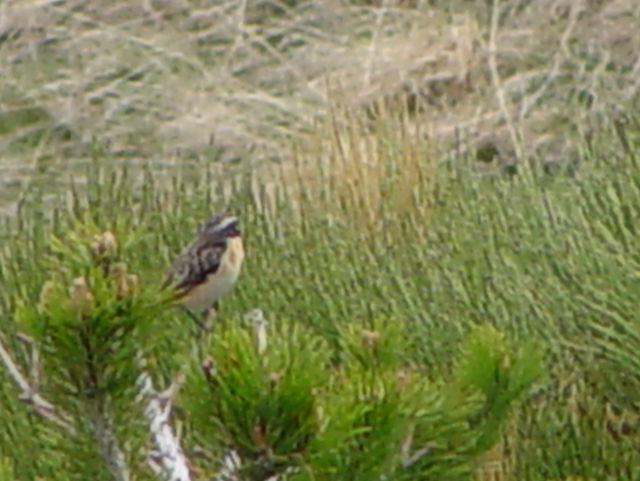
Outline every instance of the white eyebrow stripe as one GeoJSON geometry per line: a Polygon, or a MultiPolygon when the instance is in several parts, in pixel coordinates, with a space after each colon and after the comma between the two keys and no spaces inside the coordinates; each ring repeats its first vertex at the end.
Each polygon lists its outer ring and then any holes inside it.
{"type": "Polygon", "coordinates": [[[237,217],[233,216],[232,216],[225,218],[219,225],[216,230],[223,230],[230,225],[237,222],[237,217]]]}

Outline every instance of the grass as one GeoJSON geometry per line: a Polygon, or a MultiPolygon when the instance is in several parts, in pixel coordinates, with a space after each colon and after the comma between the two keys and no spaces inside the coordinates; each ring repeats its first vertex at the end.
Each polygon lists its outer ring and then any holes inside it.
{"type": "MultiPolygon", "coordinates": [[[[372,126],[345,112],[336,111],[332,119],[317,125],[319,138],[328,139],[305,152],[300,146],[293,149],[297,169],[273,172],[268,176],[231,172],[228,178],[177,173],[170,184],[154,179],[155,167],[141,170],[104,167],[100,152],[75,195],[75,211],[89,214],[101,228],[121,230],[135,227],[145,234],[130,268],[153,280],[209,211],[227,203],[238,209],[245,225],[248,261],[237,289],[222,306],[223,323],[237,322],[247,310],[260,306],[271,321],[294,320],[332,341],[345,321],[368,327],[380,315],[400,320],[412,337],[405,356],[423,365],[434,379],[449,375],[461,341],[473,325],[489,322],[516,339],[536,339],[544,348],[547,375],[517,410],[485,467],[483,479],[640,479],[638,446],[634,434],[638,428],[638,352],[640,337],[637,309],[640,263],[637,229],[640,181],[638,118],[629,116],[624,124],[612,118],[610,128],[601,132],[592,151],[585,146],[579,176],[555,175],[523,167],[517,175],[481,176],[460,162],[435,167],[430,147],[410,129],[402,112],[390,111],[372,126]]],[[[42,254],[47,248],[47,232],[64,229],[69,214],[64,202],[58,202],[55,215],[46,221],[43,196],[36,195],[22,206],[21,217],[6,221],[0,274],[4,288],[0,298],[4,337],[15,329],[10,317],[17,299],[37,299],[44,279],[42,254]]],[[[2,442],[4,457],[15,460],[16,473],[30,472],[17,453],[42,443],[41,429],[29,422],[6,378],[2,381],[3,415],[7,429],[2,442]]],[[[218,167],[202,164],[200,172],[219,172],[218,167]]]]}
{"type": "MultiPolygon", "coordinates": [[[[136,228],[145,234],[131,268],[154,280],[207,213],[229,203],[242,214],[249,258],[240,285],[223,306],[223,318],[235,323],[250,308],[261,307],[270,319],[293,319],[332,341],[344,321],[367,324],[379,315],[401,320],[413,337],[407,356],[427,367],[433,378],[449,375],[460,342],[473,325],[488,321],[518,339],[537,339],[544,348],[548,374],[515,414],[478,475],[483,479],[514,480],[640,479],[638,445],[639,329],[638,168],[638,3],[631,0],[583,3],[504,0],[496,13],[483,2],[331,2],[290,2],[238,10],[238,2],[183,1],[180,7],[151,2],[140,8],[118,3],[20,2],[2,8],[7,22],[0,22],[0,90],[1,204],[12,208],[0,231],[0,331],[21,361],[30,351],[11,336],[17,299],[37,300],[46,277],[42,264],[51,232],[65,230],[71,212],[89,214],[101,228],[136,228]]],[[[3,372],[0,376],[0,474],[12,479],[53,479],[66,468],[53,458],[24,459],[23,452],[39,452],[60,437],[56,432],[31,421],[3,372]]]]}

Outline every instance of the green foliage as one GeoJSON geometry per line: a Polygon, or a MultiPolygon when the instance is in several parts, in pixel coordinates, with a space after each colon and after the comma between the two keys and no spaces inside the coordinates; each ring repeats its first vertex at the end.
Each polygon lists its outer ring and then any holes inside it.
{"type": "MultiPolygon", "coordinates": [[[[184,425],[184,446],[204,471],[214,472],[216,456],[233,445],[246,457],[249,474],[294,466],[298,478],[470,479],[482,462],[483,451],[497,439],[508,444],[512,463],[502,471],[503,479],[640,479],[637,444],[640,334],[638,311],[640,259],[636,222],[640,215],[639,122],[631,119],[621,127],[613,125],[584,150],[578,177],[555,177],[524,167],[513,177],[478,176],[452,161],[431,178],[422,164],[406,166],[406,159],[429,162],[422,154],[411,157],[405,140],[393,137],[394,129],[374,130],[374,146],[359,154],[357,168],[326,178],[348,156],[319,148],[320,156],[344,156],[334,163],[324,164],[300,186],[288,176],[274,186],[258,176],[216,177],[205,163],[197,176],[185,168],[164,185],[150,169],[105,167],[87,171],[87,189],[73,189],[69,205],[57,203],[50,218],[43,215],[44,198],[36,191],[22,203],[19,218],[4,224],[0,254],[0,327],[3,341],[26,372],[30,353],[16,336],[24,329],[45,345],[51,332],[62,338],[42,354],[44,394],[63,398],[62,385],[86,383],[63,362],[64,354],[84,359],[69,340],[71,333],[85,325],[70,303],[69,288],[75,278],[84,277],[100,309],[90,311],[89,325],[101,333],[107,319],[130,331],[145,353],[156,377],[166,379],[186,364],[184,345],[191,334],[186,320],[176,313],[155,313],[148,303],[167,260],[187,241],[202,218],[229,203],[240,213],[246,235],[247,262],[237,289],[222,303],[220,322],[207,352],[216,362],[219,374],[207,379],[199,371],[191,373],[184,396],[178,400],[176,419],[184,425]],[[115,299],[115,285],[88,251],[94,233],[113,231],[119,246],[113,259],[141,277],[138,298],[144,316],[133,323],[127,302],[115,299]],[[272,321],[266,354],[257,356],[251,335],[237,318],[253,307],[260,307],[272,321]],[[533,396],[519,402],[507,429],[502,429],[508,406],[531,385],[542,353],[547,369],[533,396]],[[365,157],[377,151],[396,171],[420,172],[409,176],[388,175],[393,169],[362,173],[365,157]],[[49,291],[57,301],[46,310],[38,305],[43,286],[51,279],[60,279],[49,291]],[[213,457],[197,458],[197,445],[213,457]],[[83,219],[77,226],[66,222],[70,218],[83,219]],[[352,188],[367,181],[366,190],[352,188]]],[[[66,437],[28,413],[4,371],[0,375],[0,455],[12,460],[15,479],[98,479],[107,478],[82,425],[81,438],[66,437]],[[24,459],[23,452],[39,453],[34,459],[24,459]]],[[[126,435],[136,476],[144,476],[139,454],[147,435],[136,419],[126,435]]],[[[102,370],[104,391],[126,384],[131,373],[102,370]]],[[[122,427],[140,412],[122,404],[112,408],[122,427]]],[[[115,336],[112,345],[131,353],[130,340],[115,336]]],[[[103,346],[104,358],[121,355],[103,346]]]]}
{"type": "Polygon", "coordinates": [[[289,456],[304,450],[316,428],[315,411],[315,391],[328,382],[329,348],[322,338],[302,326],[291,323],[269,327],[269,345],[263,356],[258,354],[254,337],[245,329],[232,325],[216,333],[210,349],[212,366],[204,377],[199,371],[191,377],[191,391],[188,412],[193,415],[192,423],[202,431],[202,444],[213,448],[234,445],[243,459],[258,461],[268,450],[274,464],[286,465],[289,456]]]}
{"type": "Polygon", "coordinates": [[[140,285],[138,275],[130,272],[121,252],[129,250],[136,244],[127,236],[116,237],[110,230],[100,234],[94,226],[81,224],[62,237],[50,236],[46,267],[50,277],[44,284],[37,304],[19,298],[14,316],[18,328],[30,335],[45,357],[46,379],[57,380],[54,390],[82,397],[118,397],[131,392],[137,375],[136,360],[144,351],[147,342],[154,339],[153,332],[158,330],[152,325],[169,304],[169,298],[163,300],[157,285],[140,285]]]}
{"type": "Polygon", "coordinates": [[[395,479],[458,479],[462,473],[469,475],[476,459],[496,439],[510,403],[537,377],[538,357],[523,359],[523,353],[492,342],[500,335],[492,332],[492,339],[477,333],[472,336],[458,378],[463,389],[452,390],[445,379],[431,383],[423,369],[406,359],[407,339],[402,324],[394,319],[376,320],[370,330],[361,325],[351,322],[341,329],[340,337],[343,361],[335,362],[328,344],[319,334],[294,322],[279,319],[269,329],[269,345],[261,356],[250,330],[236,323],[217,333],[203,371],[194,371],[187,384],[183,405],[192,418],[190,422],[200,444],[221,453],[227,448],[236,449],[244,461],[244,472],[248,479],[261,479],[266,474],[289,472],[290,479],[341,480],[395,479]],[[500,378],[513,378],[522,373],[524,367],[530,375],[493,388],[491,397],[482,390],[488,370],[500,378]],[[477,428],[478,418],[492,420],[477,428]],[[471,366],[469,362],[479,362],[485,369],[471,366]]]}
{"type": "MultiPolygon", "coordinates": [[[[41,437],[51,454],[59,450],[65,458],[69,477],[98,479],[104,475],[103,461],[98,461],[98,423],[113,422],[116,437],[123,440],[133,449],[146,436],[146,427],[141,421],[142,407],[135,401],[141,359],[149,360],[148,365],[164,368],[156,375],[175,373],[183,361],[179,354],[185,350],[188,332],[181,328],[178,335],[158,328],[157,322],[165,318],[170,325],[176,317],[165,315],[172,304],[166,293],[159,292],[159,283],[140,283],[138,274],[129,271],[127,260],[135,250],[140,236],[139,232],[124,225],[115,225],[115,232],[101,231],[89,216],[81,221],[69,216],[59,234],[50,234],[45,242],[48,248],[42,255],[39,267],[45,278],[38,296],[26,296],[20,291],[10,298],[13,306],[12,323],[4,326],[5,330],[26,339],[39,356],[22,359],[20,368],[37,376],[39,392],[61,412],[72,426],[65,437],[46,435],[41,437]]],[[[28,276],[29,272],[16,271],[17,276],[28,276]]]]}
{"type": "Polygon", "coordinates": [[[10,481],[14,479],[14,475],[11,466],[11,461],[4,457],[0,459],[0,481],[10,481]]]}
{"type": "Polygon", "coordinates": [[[530,342],[514,349],[502,334],[489,325],[478,326],[474,332],[468,345],[467,350],[458,367],[458,376],[463,385],[472,386],[483,394],[485,402],[485,409],[476,421],[476,429],[482,433],[478,441],[478,447],[481,451],[491,446],[496,440],[497,428],[505,417],[510,404],[522,394],[540,376],[542,363],[539,350],[530,342]]]}

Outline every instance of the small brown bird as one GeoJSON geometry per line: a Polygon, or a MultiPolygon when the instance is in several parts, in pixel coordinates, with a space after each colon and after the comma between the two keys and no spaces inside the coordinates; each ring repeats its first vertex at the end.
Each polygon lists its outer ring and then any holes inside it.
{"type": "Polygon", "coordinates": [[[229,214],[222,214],[213,216],[204,222],[196,239],[189,244],[179,255],[167,271],[164,286],[173,286],[177,293],[177,303],[191,313],[198,312],[206,322],[212,310],[217,311],[218,307],[218,301],[230,291],[238,278],[244,258],[244,250],[237,217],[229,214]]]}

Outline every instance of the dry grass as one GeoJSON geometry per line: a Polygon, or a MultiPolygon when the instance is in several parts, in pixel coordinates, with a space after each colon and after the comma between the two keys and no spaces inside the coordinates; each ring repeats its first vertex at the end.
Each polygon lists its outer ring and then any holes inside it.
{"type": "Polygon", "coordinates": [[[31,173],[54,170],[86,156],[95,140],[116,159],[151,159],[162,164],[199,156],[252,165],[261,160],[286,158],[291,139],[315,134],[314,119],[326,116],[334,99],[369,111],[381,99],[406,102],[426,135],[457,152],[489,146],[490,160],[506,163],[537,153],[549,162],[569,157],[575,143],[609,107],[637,99],[640,86],[640,4],[632,0],[589,2],[585,0],[508,0],[494,3],[493,13],[485,2],[349,2],[345,0],[270,2],[183,0],[179,2],[152,1],[139,3],[74,0],[5,2],[0,8],[0,146],[5,154],[1,164],[6,184],[31,173]]]}
{"type": "Polygon", "coordinates": [[[256,170],[260,185],[265,185],[264,178],[273,179],[268,188],[270,192],[268,203],[275,207],[277,189],[286,190],[285,199],[306,198],[319,200],[314,203],[306,203],[306,209],[315,206],[316,210],[314,217],[327,217],[372,236],[379,234],[385,220],[397,219],[405,213],[417,214],[426,220],[430,214],[432,190],[437,169],[435,152],[431,144],[421,137],[419,127],[402,108],[388,109],[381,101],[375,108],[381,114],[374,122],[367,122],[355,109],[334,106],[327,117],[314,122],[314,131],[318,134],[298,141],[288,157],[291,161],[267,166],[256,170]]]}

